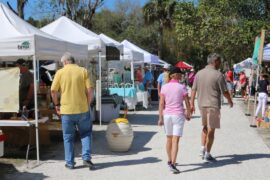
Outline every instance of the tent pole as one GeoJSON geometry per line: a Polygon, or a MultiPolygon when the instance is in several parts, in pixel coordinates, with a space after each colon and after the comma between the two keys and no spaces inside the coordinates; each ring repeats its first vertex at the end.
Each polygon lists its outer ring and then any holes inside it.
{"type": "Polygon", "coordinates": [[[36,59],[36,55],[33,56],[33,61],[34,77],[34,98],[35,114],[35,122],[36,138],[36,149],[37,161],[38,166],[40,162],[39,151],[39,137],[38,120],[38,112],[37,95],[37,68],[36,59]]]}
{"type": "Polygon", "coordinates": [[[248,100],[247,109],[245,115],[247,116],[251,116],[250,111],[249,113],[250,109],[250,105],[251,91],[252,84],[254,72],[254,70],[255,69],[251,68],[251,73],[249,83],[249,89],[250,87],[249,91],[248,100]]]}
{"type": "Polygon", "coordinates": [[[100,91],[99,95],[99,99],[98,97],[100,104],[99,113],[100,127],[102,124],[102,118],[101,120],[102,116],[102,99],[101,101],[102,95],[102,69],[101,65],[102,67],[101,56],[101,51],[98,52],[99,68],[99,78],[100,82],[99,80],[100,87],[99,91],[100,91]]]}

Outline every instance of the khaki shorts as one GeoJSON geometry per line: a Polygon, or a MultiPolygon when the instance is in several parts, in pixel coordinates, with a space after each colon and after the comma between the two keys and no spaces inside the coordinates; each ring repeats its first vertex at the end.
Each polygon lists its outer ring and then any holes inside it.
{"type": "Polygon", "coordinates": [[[200,108],[200,110],[202,118],[202,125],[205,126],[206,126],[213,129],[216,128],[220,128],[220,109],[218,108],[206,107],[202,107],[204,108],[200,108]]]}

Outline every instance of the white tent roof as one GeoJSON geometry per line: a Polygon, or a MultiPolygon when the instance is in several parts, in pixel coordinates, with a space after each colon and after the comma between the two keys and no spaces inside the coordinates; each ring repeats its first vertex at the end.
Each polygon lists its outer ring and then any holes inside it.
{"type": "Polygon", "coordinates": [[[126,47],[131,49],[132,50],[137,51],[144,54],[144,60],[142,60],[146,63],[155,64],[159,64],[159,60],[158,56],[152,54],[144,50],[132,43],[127,40],[125,40],[120,43],[122,44],[126,47]]]}
{"type": "Polygon", "coordinates": [[[120,54],[123,54],[123,45],[117,41],[109,37],[102,33],[98,36],[101,38],[101,39],[106,45],[116,47],[118,50],[119,48],[120,54]]]}
{"type": "Polygon", "coordinates": [[[41,30],[47,33],[63,40],[75,43],[88,45],[88,50],[90,55],[97,55],[100,49],[105,55],[105,45],[98,35],[91,31],[78,24],[75,22],[64,16],[62,16],[53,22],[41,28],[41,30]]]}
{"type": "Polygon", "coordinates": [[[244,60],[236,64],[235,63],[233,67],[235,72],[239,72],[244,69],[249,69],[254,68],[258,65],[254,64],[253,65],[253,60],[252,58],[248,58],[244,60]]]}
{"type": "Polygon", "coordinates": [[[141,53],[137,51],[131,50],[131,49],[127,47],[115,40],[111,38],[104,34],[101,34],[99,35],[100,37],[107,45],[117,47],[120,51],[122,55],[123,53],[123,57],[121,57],[122,60],[135,61],[143,61],[144,56],[143,53],[141,53]]]}
{"type": "Polygon", "coordinates": [[[14,13],[7,7],[4,4],[0,3],[0,22],[1,26],[0,31],[0,59],[8,60],[10,59],[14,60],[18,57],[28,57],[34,55],[39,59],[59,60],[63,53],[67,51],[73,54],[76,59],[87,59],[87,47],[85,46],[69,43],[58,39],[39,30],[23,20],[14,13]]]}

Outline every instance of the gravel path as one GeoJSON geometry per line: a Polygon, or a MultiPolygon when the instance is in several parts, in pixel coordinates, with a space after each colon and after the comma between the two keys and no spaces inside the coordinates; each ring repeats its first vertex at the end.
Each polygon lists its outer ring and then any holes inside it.
{"type": "Polygon", "coordinates": [[[213,156],[217,158],[218,162],[214,163],[203,163],[198,154],[200,147],[200,140],[201,124],[200,117],[197,111],[192,120],[185,123],[184,136],[180,142],[180,153],[178,157],[178,166],[182,173],[175,175],[170,173],[166,164],[165,139],[163,128],[156,126],[158,110],[146,111],[129,112],[128,117],[133,127],[135,134],[134,141],[131,150],[126,153],[113,153],[109,151],[105,137],[106,124],[102,126],[94,125],[93,162],[97,165],[97,170],[91,171],[87,168],[82,167],[82,161],[80,157],[80,141],[77,142],[76,151],[76,155],[77,168],[73,170],[69,170],[64,167],[62,142],[56,149],[48,154],[49,160],[43,160],[40,166],[32,169],[27,169],[21,166],[16,173],[6,175],[5,179],[28,179],[42,179],[87,180],[89,179],[98,180],[162,180],[166,179],[205,180],[267,180],[270,176],[270,150],[259,135],[256,130],[249,127],[249,123],[242,110],[240,101],[235,101],[235,105],[232,109],[225,105],[222,108],[222,118],[221,129],[216,131],[216,139],[212,151],[213,156]]]}

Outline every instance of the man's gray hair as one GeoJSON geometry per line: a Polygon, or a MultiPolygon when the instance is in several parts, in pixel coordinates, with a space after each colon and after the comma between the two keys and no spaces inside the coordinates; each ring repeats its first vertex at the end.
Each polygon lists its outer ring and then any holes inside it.
{"type": "Polygon", "coordinates": [[[76,63],[75,62],[75,61],[74,57],[70,54],[72,53],[66,52],[65,52],[61,58],[61,62],[64,63],[62,62],[67,61],[71,63],[72,64],[76,63]]]}
{"type": "Polygon", "coordinates": [[[220,55],[217,53],[212,53],[208,55],[207,59],[207,63],[210,64],[214,63],[217,59],[218,60],[222,61],[222,59],[221,55],[220,55]]]}

